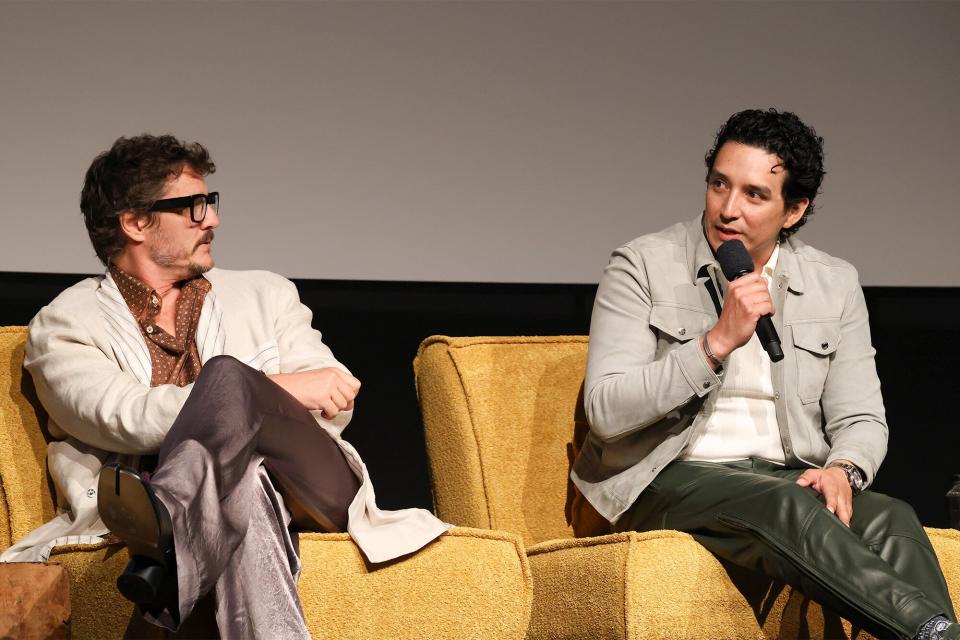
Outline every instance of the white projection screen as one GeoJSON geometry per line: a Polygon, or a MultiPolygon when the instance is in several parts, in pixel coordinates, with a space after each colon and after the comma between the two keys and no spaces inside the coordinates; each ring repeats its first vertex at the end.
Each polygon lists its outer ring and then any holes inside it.
{"type": "Polygon", "coordinates": [[[826,139],[827,174],[817,213],[799,237],[856,265],[866,285],[956,286],[960,272],[960,215],[956,190],[960,148],[960,2],[34,2],[0,2],[0,271],[89,273],[99,271],[79,214],[78,196],[90,159],[122,135],[167,132],[208,145],[219,168],[209,184],[223,194],[223,216],[213,249],[220,267],[267,268],[295,278],[570,283],[596,283],[614,246],[698,214],[703,205],[703,156],[717,128],[734,110],[771,106],[795,111],[826,139]]]}

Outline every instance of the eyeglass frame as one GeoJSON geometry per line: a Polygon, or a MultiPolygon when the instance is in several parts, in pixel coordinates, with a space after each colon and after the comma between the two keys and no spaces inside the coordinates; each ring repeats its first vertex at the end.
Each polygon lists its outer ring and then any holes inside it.
{"type": "Polygon", "coordinates": [[[199,224],[205,219],[207,207],[215,204],[217,208],[217,213],[219,216],[219,205],[220,195],[218,191],[214,191],[206,194],[202,193],[172,198],[157,200],[148,210],[148,212],[171,211],[180,211],[185,208],[189,207],[190,211],[190,218],[193,223],[199,224]],[[195,204],[199,198],[203,198],[204,202],[199,220],[195,215],[195,204]]]}

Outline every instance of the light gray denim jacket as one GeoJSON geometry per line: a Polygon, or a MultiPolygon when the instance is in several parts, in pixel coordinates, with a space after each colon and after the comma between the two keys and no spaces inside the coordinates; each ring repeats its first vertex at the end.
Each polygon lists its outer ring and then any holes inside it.
{"type": "MultiPolygon", "coordinates": [[[[635,240],[615,250],[601,280],[593,310],[584,397],[590,432],[571,473],[572,480],[597,511],[612,522],[625,512],[664,466],[673,461],[712,412],[721,379],[708,365],[696,340],[717,322],[717,311],[707,285],[710,278],[724,290],[727,284],[704,236],[699,218],[635,240]]],[[[798,468],[820,467],[836,459],[849,459],[863,471],[869,486],[886,454],[888,431],[870,336],[867,310],[856,270],[848,263],[817,250],[791,237],[782,244],[773,280],[774,324],[783,344],[784,360],[771,364],[776,413],[787,465],[798,468]]]]}

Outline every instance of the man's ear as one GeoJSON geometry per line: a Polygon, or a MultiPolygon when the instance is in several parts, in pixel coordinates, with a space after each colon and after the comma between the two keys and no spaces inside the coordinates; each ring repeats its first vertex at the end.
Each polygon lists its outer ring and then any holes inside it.
{"type": "Polygon", "coordinates": [[[810,203],[809,198],[802,198],[791,205],[786,211],[786,219],[782,228],[786,229],[794,226],[802,217],[805,213],[810,203]]]}
{"type": "Polygon", "coordinates": [[[145,238],[145,230],[150,224],[150,217],[129,210],[121,213],[119,217],[119,223],[121,231],[127,238],[133,242],[143,242],[145,238]]]}

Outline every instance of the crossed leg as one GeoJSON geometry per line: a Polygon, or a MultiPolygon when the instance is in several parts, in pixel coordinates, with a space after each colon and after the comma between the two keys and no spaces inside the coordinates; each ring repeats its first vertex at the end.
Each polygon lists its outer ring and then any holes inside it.
{"type": "Polygon", "coordinates": [[[300,569],[296,534],[289,531],[292,511],[299,516],[296,524],[331,531],[346,530],[348,508],[361,484],[339,446],[299,402],[259,372],[230,357],[222,356],[208,360],[161,448],[158,468],[149,482],[171,515],[177,563],[178,611],[164,610],[147,618],[169,628],[176,628],[190,613],[198,599],[215,588],[221,636],[244,638],[273,629],[282,637],[309,637],[295,588],[300,569]],[[277,487],[286,491],[286,504],[277,487]]]}

